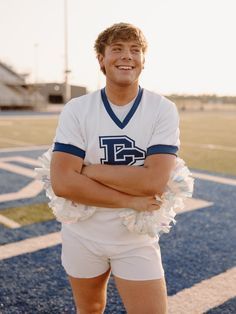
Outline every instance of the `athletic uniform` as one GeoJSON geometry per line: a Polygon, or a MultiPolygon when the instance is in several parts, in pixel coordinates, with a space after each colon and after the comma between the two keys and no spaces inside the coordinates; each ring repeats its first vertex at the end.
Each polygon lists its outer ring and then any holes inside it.
{"type": "MultiPolygon", "coordinates": [[[[179,119],[176,107],[173,103],[164,97],[144,89],[139,88],[138,96],[130,103],[124,106],[116,106],[110,103],[106,95],[105,89],[74,99],[67,103],[60,116],[54,143],[54,151],[66,152],[83,158],[85,165],[94,164],[127,165],[142,166],[146,157],[153,154],[177,154],[179,143],[179,119]]],[[[158,243],[158,239],[130,232],[123,224],[119,214],[125,208],[115,209],[97,207],[95,213],[88,219],[71,224],[62,224],[62,262],[67,273],[73,277],[84,278],[95,277],[105,272],[110,266],[115,276],[132,280],[145,280],[162,278],[164,274],[161,261],[160,249],[158,243]]],[[[86,209],[86,205],[80,205],[86,209]]]]}

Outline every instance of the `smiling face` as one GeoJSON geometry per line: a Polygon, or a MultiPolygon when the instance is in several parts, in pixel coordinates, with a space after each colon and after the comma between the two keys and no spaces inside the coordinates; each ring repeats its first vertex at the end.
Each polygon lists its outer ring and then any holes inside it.
{"type": "Polygon", "coordinates": [[[138,85],[138,79],[141,72],[143,68],[145,59],[144,60],[144,56],[141,45],[133,40],[126,41],[118,40],[106,46],[103,54],[100,53],[98,56],[98,60],[101,68],[103,72],[106,76],[106,83],[109,84],[120,86],[138,85]]]}

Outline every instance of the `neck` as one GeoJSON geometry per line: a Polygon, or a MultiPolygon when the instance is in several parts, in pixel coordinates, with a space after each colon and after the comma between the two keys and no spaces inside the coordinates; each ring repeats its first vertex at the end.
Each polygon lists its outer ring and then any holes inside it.
{"type": "Polygon", "coordinates": [[[108,98],[113,104],[122,106],[128,103],[134,99],[137,96],[139,87],[138,82],[135,84],[133,84],[129,86],[114,86],[111,84],[107,83],[106,86],[106,94],[108,98]]]}

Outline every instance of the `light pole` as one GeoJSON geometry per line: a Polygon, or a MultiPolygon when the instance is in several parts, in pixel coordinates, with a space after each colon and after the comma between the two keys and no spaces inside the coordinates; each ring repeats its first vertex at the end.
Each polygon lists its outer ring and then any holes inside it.
{"type": "Polygon", "coordinates": [[[67,102],[70,100],[71,96],[71,88],[68,82],[68,78],[70,71],[68,68],[68,19],[67,0],[64,0],[64,63],[64,90],[65,102],[67,102]]]}
{"type": "Polygon", "coordinates": [[[34,94],[33,92],[34,100],[34,106],[37,107],[38,103],[38,84],[37,86],[38,82],[38,43],[35,43],[34,46],[34,94]]]}

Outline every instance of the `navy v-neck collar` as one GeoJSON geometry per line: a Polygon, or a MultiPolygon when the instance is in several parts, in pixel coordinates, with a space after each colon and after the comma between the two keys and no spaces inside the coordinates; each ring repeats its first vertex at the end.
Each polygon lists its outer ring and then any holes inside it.
{"type": "Polygon", "coordinates": [[[139,89],[137,97],[136,97],[133,105],[123,121],[120,121],[113,111],[109,102],[106,95],[105,88],[101,89],[101,95],[103,103],[107,112],[111,118],[116,124],[120,129],[121,129],[125,128],[128,123],[135,113],[140,103],[142,97],[143,91],[143,90],[140,86],[139,89]]]}

